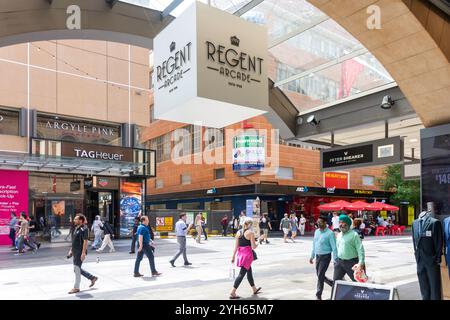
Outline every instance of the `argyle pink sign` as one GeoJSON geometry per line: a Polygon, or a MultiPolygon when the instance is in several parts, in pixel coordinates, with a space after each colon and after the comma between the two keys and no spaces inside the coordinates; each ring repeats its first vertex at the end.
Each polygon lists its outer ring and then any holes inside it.
{"type": "Polygon", "coordinates": [[[15,212],[17,216],[22,211],[28,212],[28,172],[24,171],[0,170],[0,245],[10,245],[11,241],[9,238],[9,224],[11,212],[15,212]]]}

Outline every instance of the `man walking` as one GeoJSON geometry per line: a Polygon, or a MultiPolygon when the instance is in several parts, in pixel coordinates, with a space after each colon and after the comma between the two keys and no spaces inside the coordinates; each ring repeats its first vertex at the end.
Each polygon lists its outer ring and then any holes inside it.
{"type": "Polygon", "coordinates": [[[81,268],[82,264],[85,259],[88,245],[88,228],[85,226],[86,218],[83,214],[77,214],[73,221],[75,225],[75,229],[73,235],[72,246],[67,256],[68,259],[73,256],[73,260],[75,276],[75,281],[74,288],[68,294],[72,294],[80,292],[80,288],[81,276],[82,275],[91,281],[89,287],[93,287],[98,278],[92,275],[81,268]]]}
{"type": "Polygon", "coordinates": [[[137,238],[136,233],[137,235],[137,231],[139,224],[139,217],[135,217],[134,222],[132,233],[132,238],[130,254],[134,254],[135,252],[135,250],[137,238]]]}
{"type": "Polygon", "coordinates": [[[100,219],[100,217],[101,216],[97,215],[92,225],[91,231],[95,232],[94,233],[94,241],[92,247],[93,250],[95,250],[99,248],[102,241],[101,239],[102,233],[102,229],[103,225],[100,219]]]}
{"type": "Polygon", "coordinates": [[[223,230],[222,234],[225,238],[227,236],[228,220],[228,216],[225,214],[221,221],[221,223],[223,230]]]}
{"type": "Polygon", "coordinates": [[[316,300],[322,300],[322,294],[324,287],[324,282],[328,284],[329,286],[333,286],[333,281],[325,276],[327,270],[331,261],[332,255],[333,253],[333,261],[336,261],[337,255],[336,242],[334,233],[327,227],[327,217],[323,216],[320,216],[317,222],[319,227],[315,232],[310,260],[309,259],[310,264],[313,264],[315,258],[316,260],[316,273],[318,278],[316,296],[316,300]]]}
{"type": "Polygon", "coordinates": [[[185,266],[193,264],[188,261],[187,257],[186,248],[186,236],[190,229],[191,229],[192,225],[188,227],[186,223],[187,217],[185,213],[181,213],[179,216],[179,219],[175,226],[176,235],[177,237],[177,241],[179,245],[179,248],[177,252],[173,258],[169,261],[173,268],[174,266],[175,268],[175,262],[178,257],[182,254],[183,254],[184,264],[185,266]]]}
{"type": "Polygon", "coordinates": [[[14,248],[16,247],[15,241],[16,239],[16,230],[18,222],[16,215],[14,212],[11,212],[11,218],[9,222],[9,229],[10,227],[9,238],[11,239],[12,243],[11,247],[14,248]]]}
{"type": "Polygon", "coordinates": [[[95,251],[100,254],[106,247],[108,245],[110,249],[109,253],[115,252],[115,249],[113,244],[112,239],[114,236],[114,232],[110,224],[104,219],[103,218],[101,229],[104,233],[104,237],[101,248],[95,251]]]}
{"type": "Polygon", "coordinates": [[[334,269],[334,273],[333,280],[342,280],[346,273],[352,281],[355,281],[353,274],[353,267],[364,269],[365,261],[365,252],[360,238],[357,233],[350,229],[352,222],[350,218],[347,215],[343,214],[339,216],[340,228],[340,232],[337,236],[337,255],[338,257],[334,269]]]}
{"type": "Polygon", "coordinates": [[[142,216],[140,220],[141,224],[137,230],[137,234],[139,246],[134,270],[134,277],[139,277],[144,276],[139,273],[139,267],[145,253],[149,261],[151,271],[153,276],[158,276],[162,274],[156,271],[154,257],[153,252],[151,246],[154,246],[150,236],[150,232],[148,227],[149,221],[147,216],[142,216]]]}
{"type": "Polygon", "coordinates": [[[291,230],[291,221],[288,217],[288,214],[286,213],[285,212],[284,217],[280,222],[280,227],[279,229],[283,231],[284,237],[284,242],[287,243],[287,237],[289,233],[291,230]]]}

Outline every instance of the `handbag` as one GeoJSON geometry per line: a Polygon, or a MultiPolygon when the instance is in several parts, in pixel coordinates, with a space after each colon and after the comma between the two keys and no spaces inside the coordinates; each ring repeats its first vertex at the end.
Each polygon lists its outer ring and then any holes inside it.
{"type": "Polygon", "coordinates": [[[256,253],[252,248],[253,260],[257,260],[258,258],[256,253]]]}

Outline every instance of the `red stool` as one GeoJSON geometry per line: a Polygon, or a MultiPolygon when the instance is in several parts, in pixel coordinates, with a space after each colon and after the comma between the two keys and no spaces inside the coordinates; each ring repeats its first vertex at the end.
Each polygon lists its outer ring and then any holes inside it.
{"type": "Polygon", "coordinates": [[[403,233],[406,228],[405,226],[399,226],[398,231],[400,235],[403,235],[403,233]]]}
{"type": "Polygon", "coordinates": [[[385,237],[385,229],[387,228],[380,226],[378,227],[377,227],[375,232],[375,236],[378,236],[379,232],[381,232],[383,237],[384,235],[385,237]]]}
{"type": "Polygon", "coordinates": [[[394,225],[391,227],[391,231],[390,229],[391,233],[389,234],[394,235],[395,235],[399,233],[399,227],[398,225],[394,225]]]}

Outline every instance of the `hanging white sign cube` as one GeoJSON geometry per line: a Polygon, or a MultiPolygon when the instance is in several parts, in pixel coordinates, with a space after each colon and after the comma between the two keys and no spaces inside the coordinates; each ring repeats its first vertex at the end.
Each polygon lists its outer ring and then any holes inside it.
{"type": "Polygon", "coordinates": [[[267,46],[267,32],[265,28],[218,9],[196,2],[162,31],[154,40],[154,70],[153,74],[155,118],[210,127],[219,128],[263,114],[268,111],[267,46]]]}

